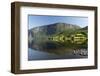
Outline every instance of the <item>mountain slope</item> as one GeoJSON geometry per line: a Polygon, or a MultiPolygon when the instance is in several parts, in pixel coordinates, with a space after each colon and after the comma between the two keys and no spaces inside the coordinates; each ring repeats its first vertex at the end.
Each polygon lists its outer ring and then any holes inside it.
{"type": "Polygon", "coordinates": [[[30,31],[33,31],[33,33],[39,33],[40,31],[41,34],[45,33],[47,35],[51,35],[59,33],[64,31],[65,30],[72,30],[81,29],[81,27],[77,25],[70,24],[64,23],[55,23],[53,24],[45,25],[37,27],[31,29],[30,31]]]}

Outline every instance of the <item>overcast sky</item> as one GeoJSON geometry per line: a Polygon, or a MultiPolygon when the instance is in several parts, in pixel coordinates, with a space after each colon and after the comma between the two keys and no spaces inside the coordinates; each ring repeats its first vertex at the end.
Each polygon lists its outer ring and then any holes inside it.
{"type": "Polygon", "coordinates": [[[28,18],[28,29],[29,29],[40,26],[51,24],[56,23],[60,23],[58,22],[64,23],[75,24],[81,27],[89,26],[88,25],[88,18],[86,17],[82,17],[68,16],[47,16],[39,15],[41,16],[37,15],[29,15],[28,18]]]}

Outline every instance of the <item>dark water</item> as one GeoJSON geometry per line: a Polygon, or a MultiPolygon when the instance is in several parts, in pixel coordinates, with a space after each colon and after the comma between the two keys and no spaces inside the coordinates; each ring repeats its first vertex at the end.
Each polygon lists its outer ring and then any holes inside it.
{"type": "Polygon", "coordinates": [[[41,51],[37,51],[33,49],[30,49],[29,47],[28,52],[28,60],[46,60],[50,59],[48,60],[53,59],[70,59],[83,58],[87,58],[87,56],[75,55],[71,54],[73,53],[68,53],[67,55],[67,53],[64,55],[59,55],[53,54],[46,52],[41,51]]]}
{"type": "Polygon", "coordinates": [[[32,42],[27,45],[29,46],[28,53],[28,58],[29,62],[31,60],[45,60],[60,59],[77,59],[84,58],[88,58],[87,42],[88,41],[84,41],[84,43],[82,40],[78,40],[79,45],[78,43],[77,45],[77,42],[73,43],[72,40],[65,40],[63,43],[64,38],[62,39],[61,37],[62,41],[55,41],[47,39],[46,41],[46,37],[44,38],[40,37],[42,38],[37,39],[39,38],[34,39],[36,38],[33,38],[32,42]],[[81,44],[79,43],[82,42],[81,44]]]}

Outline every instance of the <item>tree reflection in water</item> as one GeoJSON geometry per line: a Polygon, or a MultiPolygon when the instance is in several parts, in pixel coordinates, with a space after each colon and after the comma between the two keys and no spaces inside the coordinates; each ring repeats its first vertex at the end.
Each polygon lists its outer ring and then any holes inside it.
{"type": "Polygon", "coordinates": [[[37,51],[41,51],[51,53],[49,54],[63,55],[70,53],[74,54],[72,55],[82,55],[87,56],[88,55],[87,48],[87,38],[83,35],[82,37],[82,34],[76,34],[74,35],[70,36],[72,37],[67,37],[63,35],[55,36],[49,37],[51,36],[47,37],[43,38],[45,39],[40,38],[39,40],[35,39],[36,40],[32,39],[34,40],[30,43],[29,44],[29,48],[31,48],[37,51]],[[78,53],[76,54],[75,53],[78,51],[78,53]],[[85,52],[84,50],[85,48],[85,52]]]}

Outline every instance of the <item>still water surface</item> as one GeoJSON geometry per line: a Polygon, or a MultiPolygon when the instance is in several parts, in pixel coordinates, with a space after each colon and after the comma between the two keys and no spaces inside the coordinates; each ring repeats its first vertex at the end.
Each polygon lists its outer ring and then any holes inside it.
{"type": "Polygon", "coordinates": [[[77,59],[82,58],[87,58],[87,56],[75,55],[72,53],[67,53],[63,55],[59,55],[55,54],[42,51],[38,51],[30,48],[28,50],[28,58],[29,62],[31,60],[46,60],[59,59],[75,59],[79,58],[77,59]]]}

